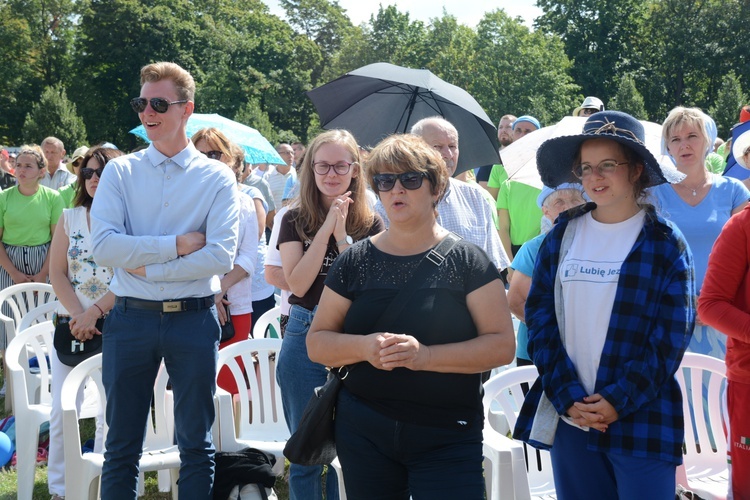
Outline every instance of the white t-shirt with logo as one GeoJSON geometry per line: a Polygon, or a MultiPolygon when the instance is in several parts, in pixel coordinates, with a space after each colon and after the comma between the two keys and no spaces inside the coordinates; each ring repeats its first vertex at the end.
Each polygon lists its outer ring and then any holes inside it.
{"type": "Polygon", "coordinates": [[[619,223],[607,224],[595,221],[590,212],[582,216],[569,251],[559,268],[564,300],[566,350],[577,370],[579,380],[589,395],[593,395],[602,351],[606,338],[618,284],[619,275],[623,262],[632,248],[643,226],[645,212],[641,210],[628,220],[619,223]]]}

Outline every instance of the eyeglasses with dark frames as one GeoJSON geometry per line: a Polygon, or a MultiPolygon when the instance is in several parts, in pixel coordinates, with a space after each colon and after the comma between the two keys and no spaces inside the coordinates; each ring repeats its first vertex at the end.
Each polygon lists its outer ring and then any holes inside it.
{"type": "Polygon", "coordinates": [[[136,113],[143,113],[149,103],[154,111],[161,114],[166,113],[171,105],[176,104],[180,104],[188,102],[186,99],[174,101],[170,101],[164,98],[157,97],[149,99],[138,97],[132,99],[130,102],[131,106],[136,113]]]}
{"type": "Polygon", "coordinates": [[[624,164],[628,164],[628,162],[618,162],[614,160],[605,160],[594,166],[587,164],[582,164],[574,166],[572,170],[573,173],[577,178],[582,179],[591,175],[595,171],[601,176],[606,176],[614,173],[618,166],[624,164]]]}
{"type": "Polygon", "coordinates": [[[316,174],[321,175],[327,175],[333,167],[334,172],[339,175],[344,175],[348,173],[351,167],[355,163],[351,162],[340,161],[334,164],[332,164],[325,162],[316,162],[313,164],[313,168],[316,174]]]}
{"type": "Polygon", "coordinates": [[[85,167],[81,169],[81,174],[85,180],[89,180],[94,177],[92,176],[96,173],[97,177],[101,178],[103,173],[104,168],[103,166],[97,169],[94,169],[86,167],[85,167]]]}
{"type": "Polygon", "coordinates": [[[382,192],[386,192],[392,190],[394,187],[397,179],[403,187],[408,190],[418,190],[422,185],[424,178],[428,178],[428,174],[421,172],[406,172],[399,174],[377,174],[372,177],[377,191],[382,192]]]}

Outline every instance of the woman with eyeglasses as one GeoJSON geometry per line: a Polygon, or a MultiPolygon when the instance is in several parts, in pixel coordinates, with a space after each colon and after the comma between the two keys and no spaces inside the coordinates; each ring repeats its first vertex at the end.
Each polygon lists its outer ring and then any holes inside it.
{"type": "MultiPolygon", "coordinates": [[[[81,146],[75,150],[69,162],[66,162],[66,167],[68,171],[78,177],[79,169],[83,159],[89,148],[85,146],[81,146]]],[[[64,205],[67,208],[73,208],[74,206],[73,201],[77,191],[77,181],[60,188],[58,192],[63,199],[64,205]]]]}
{"type": "Polygon", "coordinates": [[[388,230],[356,244],[336,261],[328,276],[307,343],[312,360],[332,367],[346,366],[347,373],[336,405],[335,438],[348,498],[427,499],[483,499],[485,494],[482,447],[483,419],[481,373],[512,361],[515,350],[513,328],[499,271],[481,249],[460,239],[441,259],[433,253],[455,237],[437,223],[436,207],[448,186],[448,170],[440,153],[415,135],[393,135],[373,148],[367,162],[367,177],[391,221],[388,230]],[[414,292],[402,298],[398,292],[411,286],[414,292]],[[400,307],[395,317],[387,311],[400,307]],[[421,265],[426,271],[415,271],[421,265]]]}
{"type": "MultiPolygon", "coordinates": [[[[94,147],[80,157],[73,208],[64,209],[54,234],[51,246],[50,269],[50,281],[59,300],[59,304],[54,319],[56,329],[55,337],[64,333],[72,335],[77,341],[86,342],[102,334],[104,318],[114,304],[114,294],[107,289],[113,275],[112,268],[97,266],[92,255],[90,233],[90,211],[104,167],[112,159],[123,155],[117,149],[94,147]]],[[[48,462],[48,488],[53,500],[65,498],[64,446],[61,401],[62,384],[74,366],[61,362],[56,349],[50,349],[50,363],[53,376],[51,386],[52,406],[50,420],[50,440],[48,462]]],[[[96,429],[94,451],[98,453],[102,449],[103,423],[103,413],[96,418],[96,429]]],[[[80,392],[77,403],[79,408],[84,395],[80,392]]]]}
{"type": "MultiPolygon", "coordinates": [[[[303,411],[315,388],[326,383],[327,372],[324,366],[309,359],[305,342],[309,327],[316,312],[325,279],[333,262],[356,241],[362,240],[383,230],[382,220],[368,207],[365,191],[365,183],[356,140],[349,132],[342,130],[331,130],[318,135],[310,143],[299,170],[299,195],[282,219],[278,241],[284,275],[292,293],[289,299],[291,307],[277,366],[277,379],[282,392],[282,398],[286,420],[291,432],[295,433],[303,411]]],[[[323,499],[322,482],[322,466],[305,466],[291,464],[289,482],[291,499],[323,499]]],[[[329,474],[326,483],[326,499],[339,498],[335,474],[329,474]]]]}
{"type": "MultiPolygon", "coordinates": [[[[260,233],[258,226],[260,222],[265,220],[265,212],[262,205],[251,195],[241,192],[240,231],[237,250],[232,270],[221,278],[221,291],[215,298],[219,321],[223,326],[228,320],[232,323],[235,333],[234,337],[220,343],[219,349],[249,338],[252,326],[252,314],[254,310],[252,289],[253,279],[262,267],[258,262],[260,233]],[[262,213],[258,214],[258,208],[262,213]]],[[[197,149],[210,158],[222,162],[234,172],[240,190],[239,180],[244,166],[244,153],[240,147],[231,141],[218,128],[205,128],[196,132],[191,139],[197,149]]],[[[237,394],[238,390],[234,377],[228,367],[224,367],[217,376],[217,384],[232,395],[237,394]]]]}
{"type": "MultiPolygon", "coordinates": [[[[670,112],[662,127],[662,148],[674,162],[677,169],[685,175],[684,180],[675,184],[658,186],[652,189],[652,193],[663,216],[674,223],[684,234],[693,255],[695,266],[696,296],[700,294],[711,250],[722,229],[729,219],[747,205],[750,192],[740,180],[711,173],[705,166],[706,157],[712,151],[715,137],[715,126],[711,128],[712,120],[697,108],[676,107],[670,112]],[[713,138],[709,133],[713,129],[713,138]]],[[[709,355],[724,360],[726,352],[727,336],[715,328],[705,324],[698,315],[688,351],[709,355]]]]}
{"type": "Polygon", "coordinates": [[[661,165],[645,146],[643,125],[632,116],[616,111],[603,111],[589,116],[581,134],[550,139],[542,144],[537,153],[537,165],[545,186],[580,180],[591,203],[562,213],[539,249],[525,310],[528,333],[528,352],[540,375],[526,396],[513,436],[541,449],[550,449],[556,493],[560,500],[585,498],[630,499],[635,498],[674,499],[676,466],[681,463],[684,430],[681,392],[675,376],[690,338],[695,317],[692,255],[681,232],[645,202],[645,188],[682,179],[678,171],[661,165]]]}

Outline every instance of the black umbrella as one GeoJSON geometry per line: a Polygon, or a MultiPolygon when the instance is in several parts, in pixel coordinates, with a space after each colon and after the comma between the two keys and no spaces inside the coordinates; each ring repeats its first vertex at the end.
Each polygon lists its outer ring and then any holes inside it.
{"type": "Polygon", "coordinates": [[[480,166],[499,163],[497,136],[496,128],[482,108],[468,92],[442,80],[429,71],[407,68],[385,63],[376,63],[362,67],[306,93],[317,109],[322,127],[326,129],[347,129],[354,135],[360,145],[373,146],[381,140],[391,134],[408,132],[413,124],[423,118],[441,115],[458,129],[460,153],[456,173],[480,166]]]}

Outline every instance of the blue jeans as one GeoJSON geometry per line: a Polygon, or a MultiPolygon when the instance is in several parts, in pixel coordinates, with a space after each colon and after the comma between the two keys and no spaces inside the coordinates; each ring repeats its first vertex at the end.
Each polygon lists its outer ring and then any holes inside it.
{"type": "MultiPolygon", "coordinates": [[[[291,433],[295,432],[303,412],[316,387],[324,385],[327,378],[327,371],[324,366],[310,361],[306,346],[306,336],[312,321],[314,313],[294,304],[290,311],[288,322],[277,362],[277,380],[281,391],[283,407],[286,421],[291,433]]],[[[323,498],[322,485],[323,466],[305,466],[290,464],[289,485],[290,500],[314,500],[323,498]]],[[[339,499],[336,473],[329,466],[326,484],[326,500],[335,500],[339,499]]]]}
{"type": "Polygon", "coordinates": [[[101,495],[103,499],[137,499],[138,461],[142,450],[145,426],[149,415],[155,380],[162,358],[168,371],[174,396],[175,436],[179,448],[181,460],[179,483],[179,498],[208,500],[213,496],[214,456],[211,428],[215,418],[213,398],[215,391],[217,353],[220,330],[215,306],[205,310],[168,313],[130,308],[126,311],[117,304],[107,317],[103,343],[102,378],[107,397],[106,420],[109,427],[101,483],[101,495]]]}
{"type": "Polygon", "coordinates": [[[674,498],[676,485],[675,476],[676,468],[675,464],[661,460],[588,450],[588,433],[561,421],[558,424],[551,456],[554,480],[558,500],[575,500],[583,498],[657,500],[670,500],[674,498]]]}
{"type": "Polygon", "coordinates": [[[467,428],[450,429],[400,422],[375,411],[349,392],[346,388],[342,388],[337,402],[335,428],[336,447],[343,471],[347,497],[354,499],[409,500],[410,496],[415,500],[451,500],[455,499],[482,500],[485,496],[485,484],[483,476],[482,425],[477,425],[467,428]]]}

